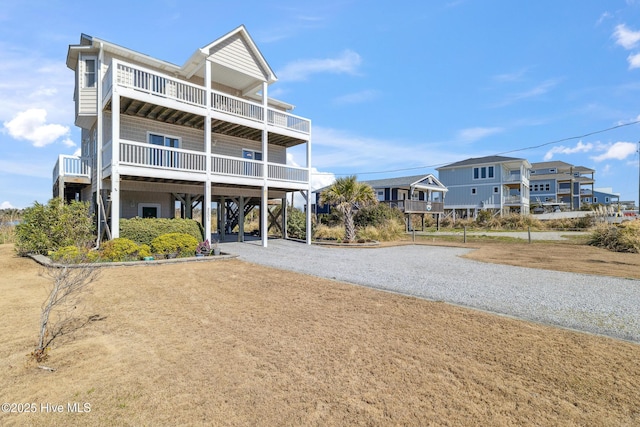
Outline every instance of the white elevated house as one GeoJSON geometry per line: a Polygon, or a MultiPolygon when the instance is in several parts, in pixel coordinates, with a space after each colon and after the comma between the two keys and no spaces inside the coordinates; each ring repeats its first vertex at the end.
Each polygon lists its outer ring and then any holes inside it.
{"type": "MultiPolygon", "coordinates": [[[[82,34],[79,45],[69,45],[67,65],[75,74],[76,125],[82,129],[81,156],[59,156],[53,175],[53,196],[91,201],[98,221],[99,237],[118,238],[120,218],[145,217],[173,217],[177,204],[186,217],[191,217],[194,206],[202,206],[202,221],[206,236],[212,236],[212,203],[216,204],[218,230],[223,234],[235,226],[239,227],[238,239],[242,241],[244,217],[254,207],[260,210],[260,232],[263,246],[267,246],[268,228],[274,224],[286,234],[286,208],[287,193],[300,191],[307,201],[310,197],[311,143],[311,123],[309,119],[292,114],[293,105],[268,97],[270,86],[277,78],[244,27],[241,26],[196,51],[183,65],[175,65],[88,35],[82,34]],[[286,165],[288,148],[306,144],[306,166],[294,167],[286,165]]],[[[311,229],[311,209],[307,209],[307,230],[311,229]]]]}

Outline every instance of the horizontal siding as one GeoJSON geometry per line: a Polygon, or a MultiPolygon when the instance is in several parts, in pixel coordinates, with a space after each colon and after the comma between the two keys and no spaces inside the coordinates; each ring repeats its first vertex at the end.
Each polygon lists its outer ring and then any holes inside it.
{"type": "MultiPolygon", "coordinates": [[[[175,125],[127,115],[121,115],[120,124],[120,138],[132,141],[144,143],[148,142],[147,137],[147,132],[153,132],[163,135],[181,138],[181,148],[196,151],[204,151],[204,131],[197,129],[175,125]]],[[[242,149],[262,152],[262,142],[242,139],[214,133],[212,137],[212,154],[216,154],[235,157],[242,157],[242,149]]],[[[286,164],[286,148],[270,144],[268,151],[268,161],[273,163],[286,164]]],[[[106,128],[110,129],[111,125],[110,114],[108,120],[105,119],[106,128]]],[[[110,140],[110,135],[105,135],[105,143],[110,140]]]]}
{"type": "Polygon", "coordinates": [[[143,143],[148,142],[147,132],[157,133],[163,135],[177,137],[181,139],[181,148],[189,150],[204,151],[204,131],[192,128],[175,125],[133,116],[121,115],[120,124],[120,138],[143,143]]]}
{"type": "Polygon", "coordinates": [[[97,90],[94,86],[93,88],[87,88],[79,89],[78,108],[78,114],[83,115],[97,115],[97,90]]]}
{"type": "Polygon", "coordinates": [[[138,216],[138,207],[140,203],[153,203],[160,204],[160,214],[162,218],[174,218],[174,210],[172,205],[173,197],[170,192],[159,192],[137,191],[121,191],[121,218],[133,218],[138,216]]]}
{"type": "Polygon", "coordinates": [[[224,42],[214,47],[211,52],[211,56],[213,61],[224,66],[262,80],[266,79],[264,71],[259,67],[257,58],[252,53],[245,41],[240,35],[235,35],[224,42]]]}

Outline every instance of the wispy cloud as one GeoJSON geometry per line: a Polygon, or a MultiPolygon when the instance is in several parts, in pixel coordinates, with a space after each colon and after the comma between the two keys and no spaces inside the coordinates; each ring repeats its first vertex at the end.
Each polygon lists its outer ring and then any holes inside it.
{"type": "Polygon", "coordinates": [[[524,76],[525,76],[529,69],[528,68],[524,68],[514,72],[500,74],[493,76],[493,80],[500,82],[513,82],[522,81],[524,76]]]}
{"type": "Polygon", "coordinates": [[[33,162],[33,161],[21,163],[14,161],[0,160],[0,174],[25,176],[29,177],[51,179],[51,165],[42,163],[33,162]]]}
{"type": "Polygon", "coordinates": [[[612,14],[606,11],[599,17],[599,18],[596,23],[596,26],[598,26],[607,19],[611,18],[612,16],[612,14]]]}
{"type": "Polygon", "coordinates": [[[332,58],[299,60],[288,64],[281,70],[276,73],[281,80],[292,81],[305,81],[310,75],[320,73],[347,74],[356,75],[362,60],[359,54],[351,50],[345,50],[339,56],[332,58]]]}
{"type": "Polygon", "coordinates": [[[571,155],[572,154],[589,152],[594,149],[594,145],[591,143],[586,143],[586,144],[580,141],[573,147],[567,147],[562,145],[553,147],[546,153],[544,157],[544,161],[548,161],[552,159],[554,155],[559,154],[571,155]]]}
{"type": "Polygon", "coordinates": [[[600,155],[591,157],[591,159],[597,162],[603,161],[608,159],[623,160],[632,155],[636,152],[637,143],[627,142],[617,142],[612,144],[603,144],[597,147],[598,151],[604,151],[604,153],[600,155]]]}
{"type": "MultiPolygon", "coordinates": [[[[19,113],[11,120],[4,123],[4,128],[12,138],[19,140],[25,140],[29,141],[36,147],[43,147],[52,143],[64,136],[69,134],[69,127],[56,124],[47,123],[47,111],[43,109],[30,109],[19,113]]],[[[68,146],[74,146],[75,144],[68,137],[63,142],[68,146]]]]}
{"type": "MultiPolygon", "coordinates": [[[[438,149],[438,144],[432,144],[400,140],[369,137],[338,129],[314,126],[313,164],[322,170],[343,171],[354,174],[357,170],[369,172],[387,172],[409,168],[426,166],[431,167],[461,160],[460,152],[442,150],[438,149]]],[[[414,172],[419,175],[420,170],[414,172]]]]}
{"type": "Polygon", "coordinates": [[[504,131],[504,129],[500,127],[476,127],[464,129],[458,132],[458,139],[468,143],[477,141],[486,137],[492,135],[500,133],[504,131]]]}
{"type": "Polygon", "coordinates": [[[358,104],[368,102],[373,100],[379,96],[379,92],[375,90],[364,90],[362,91],[348,94],[338,97],[333,100],[333,103],[337,105],[354,104],[358,104]]]}
{"type": "Polygon", "coordinates": [[[636,47],[640,41],[640,31],[635,31],[631,30],[624,24],[620,24],[615,27],[613,35],[616,43],[617,44],[628,50],[630,50],[636,47]]]}
{"type": "Polygon", "coordinates": [[[507,106],[520,101],[541,96],[549,92],[553,88],[559,84],[560,79],[549,79],[525,91],[520,92],[509,95],[501,102],[494,105],[494,107],[502,107],[507,106]]]}

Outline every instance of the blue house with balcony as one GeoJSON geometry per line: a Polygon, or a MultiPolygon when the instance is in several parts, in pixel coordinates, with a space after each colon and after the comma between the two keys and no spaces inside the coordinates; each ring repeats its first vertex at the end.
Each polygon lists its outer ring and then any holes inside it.
{"type": "Polygon", "coordinates": [[[479,158],[471,158],[437,168],[439,181],[448,189],[447,197],[443,210],[455,218],[475,218],[480,210],[486,210],[495,214],[504,215],[511,213],[529,214],[529,172],[531,165],[526,159],[500,156],[487,156],[479,158]]]}

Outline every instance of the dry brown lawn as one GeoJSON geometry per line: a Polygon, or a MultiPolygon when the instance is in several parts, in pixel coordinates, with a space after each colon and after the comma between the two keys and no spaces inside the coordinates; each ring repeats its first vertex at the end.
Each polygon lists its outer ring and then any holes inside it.
{"type": "MultiPolygon", "coordinates": [[[[201,263],[105,268],[81,307],[82,318],[98,314],[98,320],[56,340],[45,365],[55,369],[55,373],[40,369],[26,357],[36,342],[40,306],[45,297],[47,282],[33,260],[15,257],[12,245],[0,245],[0,402],[36,403],[36,414],[0,413],[0,425],[102,425],[125,426],[200,425],[269,426],[292,425],[542,425],[623,426],[640,425],[640,345],[521,321],[445,304],[392,294],[232,260],[201,263]],[[90,404],[90,412],[69,413],[67,403],[90,404]],[[63,405],[63,413],[51,412],[56,405],[63,405]]],[[[592,267],[614,261],[625,277],[638,277],[640,256],[615,254],[573,245],[570,258],[556,262],[565,267],[584,256],[592,267]]],[[[528,253],[509,243],[495,243],[481,248],[469,256],[492,259],[502,249],[514,259],[528,253]]],[[[563,251],[551,244],[540,244],[539,259],[555,259],[563,251]]]]}

